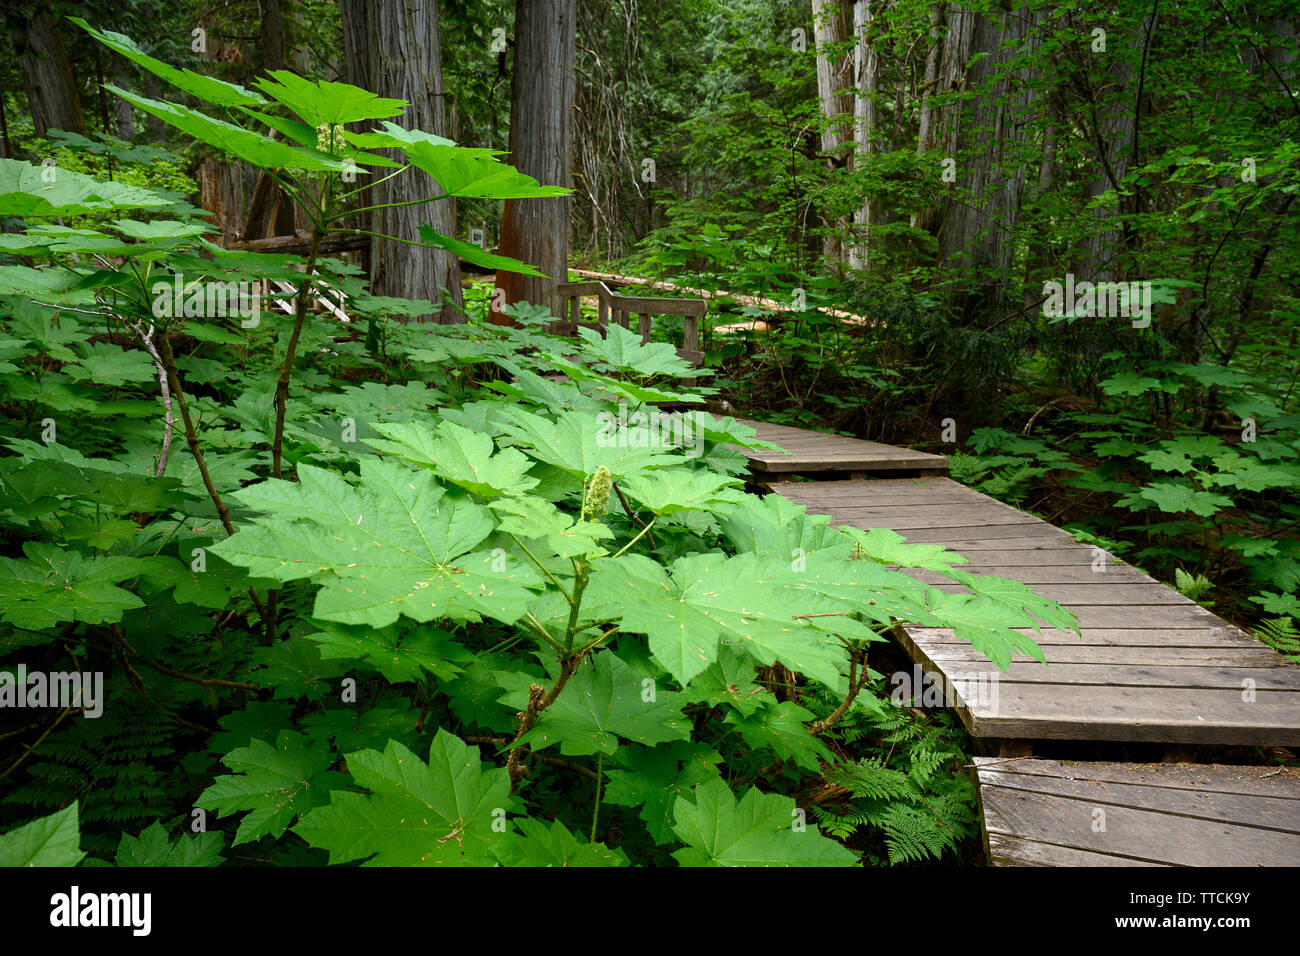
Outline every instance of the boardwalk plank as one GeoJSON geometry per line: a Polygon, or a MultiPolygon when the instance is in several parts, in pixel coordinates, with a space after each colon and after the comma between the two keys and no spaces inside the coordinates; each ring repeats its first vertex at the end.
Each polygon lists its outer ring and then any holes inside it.
{"type": "Polygon", "coordinates": [[[885,472],[902,470],[940,472],[948,470],[946,457],[885,444],[767,423],[739,419],[740,423],[755,428],[758,438],[786,447],[789,454],[766,450],[741,449],[748,459],[752,470],[765,473],[811,473],[820,471],[885,472]]]}
{"type": "Polygon", "coordinates": [[[1300,772],[1257,767],[1133,765],[976,757],[974,761],[990,862],[994,865],[1073,865],[1300,866],[1300,772]]]}

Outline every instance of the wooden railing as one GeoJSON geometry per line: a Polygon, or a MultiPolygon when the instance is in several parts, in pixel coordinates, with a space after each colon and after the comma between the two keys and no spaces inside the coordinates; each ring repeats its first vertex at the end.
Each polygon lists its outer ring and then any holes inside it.
{"type": "Polygon", "coordinates": [[[569,318],[552,323],[551,329],[557,334],[574,335],[579,326],[605,330],[611,320],[625,328],[630,328],[630,315],[638,315],[638,331],[644,343],[650,341],[651,317],[655,315],[681,315],[685,318],[683,344],[677,355],[696,366],[703,366],[704,354],[700,349],[700,321],[707,311],[707,301],[700,299],[624,296],[614,292],[604,282],[596,281],[560,283],[556,289],[564,304],[563,312],[569,318]],[[598,322],[586,322],[581,320],[581,298],[595,296],[598,302],[598,322]]]}

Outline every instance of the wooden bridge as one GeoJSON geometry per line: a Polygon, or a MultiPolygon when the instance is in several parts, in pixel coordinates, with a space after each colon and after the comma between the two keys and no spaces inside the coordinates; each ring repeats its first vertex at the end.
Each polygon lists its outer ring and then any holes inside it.
{"type": "MultiPolygon", "coordinates": [[[[1047,664],[1019,655],[1004,673],[951,631],[902,624],[894,633],[915,663],[937,678],[978,747],[996,756],[975,757],[972,768],[979,788],[986,856],[990,865],[1113,866],[1300,865],[1300,769],[1188,762],[1207,749],[1249,755],[1247,748],[1300,746],[1300,667],[1176,591],[1097,548],[1077,543],[1071,534],[946,477],[947,460],[939,455],[775,424],[745,421],[783,451],[746,451],[754,485],[831,517],[835,524],[896,530],[911,543],[939,543],[969,559],[968,571],[1017,580],[1075,613],[1081,632],[1035,634],[1047,664]],[[1049,752],[1082,745],[1122,752],[1137,745],[1161,750],[1162,763],[1069,761],[1049,752]]],[[[580,320],[580,296],[597,296],[600,326],[638,314],[641,335],[649,338],[651,313],[686,315],[685,359],[700,364],[699,326],[706,302],[617,295],[600,281],[561,285],[573,329],[580,320]]],[[[961,591],[961,585],[933,572],[912,571],[913,577],[942,591],[961,591]]]]}
{"type": "MultiPolygon", "coordinates": [[[[902,625],[896,635],[916,663],[937,678],[971,736],[1000,755],[975,758],[988,861],[996,865],[1300,865],[1300,770],[1251,766],[1074,762],[1032,758],[1033,752],[1066,741],[1165,744],[1169,760],[1194,756],[1196,746],[1292,746],[1300,744],[1300,667],[1167,586],[1051,525],[943,476],[947,463],[941,456],[761,422],[746,422],[790,453],[748,452],[752,475],[770,491],[853,528],[892,528],[913,543],[940,543],[970,559],[969,571],[1015,579],[1075,613],[1081,633],[1047,630],[1039,640],[1047,665],[1019,654],[1005,674],[951,631],[902,625]]],[[[936,573],[916,571],[912,576],[943,591],[960,591],[962,586],[936,573]]]]}

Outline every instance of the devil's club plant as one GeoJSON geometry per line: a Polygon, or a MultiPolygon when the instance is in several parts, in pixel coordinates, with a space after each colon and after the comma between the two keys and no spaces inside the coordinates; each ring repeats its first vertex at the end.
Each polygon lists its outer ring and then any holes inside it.
{"type": "MultiPolygon", "coordinates": [[[[82,23],[94,38],[225,115],[114,91],[215,150],[268,170],[313,222],[306,258],[227,251],[206,240],[198,211],[143,190],[11,160],[0,161],[0,213],[26,220],[0,247],[33,263],[0,266],[5,305],[0,390],[15,431],[0,462],[0,593],[5,665],[89,667],[107,672],[105,717],[98,724],[72,707],[33,726],[31,749],[6,760],[4,861],[76,864],[87,850],[118,863],[207,865],[242,859],[246,843],[277,864],[462,865],[521,864],[850,865],[860,856],[806,819],[808,788],[857,767],[848,735],[832,751],[826,735],[847,716],[883,713],[870,656],[898,621],[951,629],[1005,668],[1016,649],[1042,659],[1027,631],[1074,624],[1062,609],[1015,582],[963,573],[960,556],[880,530],[839,529],[778,497],[759,498],[743,490],[741,447],[766,447],[748,426],[696,410],[666,412],[654,404],[699,400],[676,383],[703,373],[619,327],[566,340],[545,334],[529,308],[518,327],[388,324],[380,351],[311,300],[339,290],[359,315],[420,314],[427,304],[371,298],[347,265],[320,255],[321,241],[358,207],[372,178],[422,168],[451,196],[527,198],[555,193],[480,151],[387,123],[403,105],[352,87],[274,72],[250,90],[174,68],[82,23]],[[257,322],[186,305],[215,280],[290,283],[260,301],[257,322]],[[907,568],[939,572],[965,589],[943,592],[905,574],[907,568]],[[405,166],[365,152],[397,148],[405,166]]],[[[898,810],[874,804],[863,820],[898,837],[896,817],[924,812],[919,773],[898,810]]],[[[425,229],[421,240],[493,269],[530,269],[425,229]]]]}

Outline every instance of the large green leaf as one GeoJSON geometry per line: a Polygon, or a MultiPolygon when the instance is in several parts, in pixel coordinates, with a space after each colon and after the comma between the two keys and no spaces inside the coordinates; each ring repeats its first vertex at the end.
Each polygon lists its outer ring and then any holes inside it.
{"type": "Polygon", "coordinates": [[[90,26],[83,18],[69,17],[71,21],[84,29],[95,39],[180,89],[190,93],[204,101],[220,107],[251,106],[266,103],[262,97],[240,86],[195,73],[189,70],[180,70],[144,53],[135,42],[125,35],[109,31],[100,31],[90,26]]]}
{"type": "Polygon", "coordinates": [[[383,752],[368,749],[347,755],[348,768],[356,784],[369,790],[369,794],[334,791],[330,805],[311,811],[293,829],[311,845],[329,850],[331,864],[363,860],[367,866],[493,866],[497,861],[493,845],[504,838],[504,814],[511,804],[509,775],[504,768],[484,769],[479,752],[441,728],[432,742],[427,763],[396,741],[389,741],[383,752]]]}
{"type": "Polygon", "coordinates": [[[578,333],[582,341],[582,352],[590,358],[605,363],[619,370],[645,376],[664,375],[679,377],[694,377],[697,373],[696,368],[678,356],[676,350],[670,343],[642,342],[640,335],[617,324],[610,324],[603,334],[599,331],[579,326],[578,333]]]}
{"type": "Polygon", "coordinates": [[[70,216],[115,209],[157,208],[172,205],[171,201],[148,190],[111,181],[100,181],[81,173],[10,159],[0,159],[0,216],[70,216]]]}
{"type": "Polygon", "coordinates": [[[615,867],[628,865],[628,860],[623,849],[611,849],[600,843],[588,843],[580,841],[559,820],[548,823],[528,817],[516,822],[520,832],[507,834],[505,839],[494,845],[494,850],[504,866],[543,867],[615,867]]]}
{"type": "Polygon", "coordinates": [[[268,514],[211,549],[226,561],[248,568],[254,576],[286,581],[308,577],[322,580],[313,615],[324,620],[383,627],[403,615],[424,623],[443,618],[474,621],[480,613],[509,624],[518,618],[531,594],[524,588],[537,582],[535,572],[501,553],[471,551],[494,530],[491,512],[460,494],[447,494],[429,471],[413,470],[397,461],[364,459],[356,488],[335,473],[308,465],[299,466],[299,483],[271,480],[240,490],[238,500],[268,514]]]}
{"type": "Polygon", "coordinates": [[[105,87],[134,105],[203,142],[261,168],[299,169],[316,172],[342,172],[351,168],[348,162],[311,149],[297,147],[209,116],[186,106],[150,99],[105,83],[105,87]]]}
{"type": "Polygon", "coordinates": [[[430,246],[448,251],[459,258],[485,269],[511,272],[544,278],[546,276],[533,266],[513,258],[487,252],[478,246],[437,233],[431,226],[421,223],[418,228],[418,232],[424,243],[430,246]]]}
{"type": "Polygon", "coordinates": [[[167,831],[160,823],[154,823],[137,837],[123,832],[115,857],[115,864],[120,867],[217,867],[222,863],[221,851],[224,845],[224,836],[218,832],[204,832],[192,835],[182,833],[172,841],[167,831]]]}
{"type": "Polygon", "coordinates": [[[579,412],[561,412],[555,420],[514,407],[506,409],[507,420],[503,421],[502,428],[510,436],[522,444],[530,455],[571,475],[586,479],[604,464],[615,480],[642,473],[654,468],[682,462],[679,455],[663,454],[663,450],[621,442],[616,425],[595,415],[579,412]]]}
{"type": "Polygon", "coordinates": [[[613,539],[613,531],[602,522],[593,520],[577,520],[548,501],[532,496],[505,498],[493,502],[490,507],[502,517],[497,529],[503,532],[526,538],[543,538],[548,546],[562,558],[604,553],[599,541],[613,539]]]}
{"type": "Polygon", "coordinates": [[[735,713],[728,716],[727,721],[734,725],[751,747],[772,749],[779,757],[791,759],[799,766],[815,773],[821,770],[820,761],[835,763],[835,755],[807,729],[806,723],[814,719],[815,715],[790,701],[769,702],[759,710],[747,715],[735,713]]]}
{"type": "Polygon", "coordinates": [[[387,439],[367,438],[367,444],[413,463],[429,468],[436,474],[478,496],[488,498],[521,494],[536,486],[538,480],[526,474],[533,463],[517,449],[507,448],[495,453],[491,436],[475,432],[449,421],[441,421],[435,430],[421,421],[403,423],[375,422],[372,427],[387,439]]]}
{"type": "MultiPolygon", "coordinates": [[[[551,706],[542,713],[535,725],[520,741],[542,747],[558,744],[563,753],[574,755],[613,754],[617,752],[620,738],[648,746],[675,740],[689,740],[692,724],[681,712],[682,696],[655,686],[650,678],[643,678],[610,650],[592,656],[590,665],[580,667],[551,706]]],[[[527,687],[503,697],[504,702],[520,710],[527,706],[527,687]]]]}
{"type": "Polygon", "coordinates": [[[235,773],[219,777],[195,799],[198,806],[226,815],[249,811],[240,823],[233,845],[238,845],[268,835],[278,838],[298,816],[325,802],[327,792],[346,783],[346,776],[329,769],[337,758],[327,744],[287,730],[280,733],[274,746],[262,739],[252,739],[248,746],[230,751],[222,760],[235,773]]]}
{"type": "Polygon", "coordinates": [[[564,187],[540,185],[537,180],[496,159],[501,151],[437,144],[424,138],[401,144],[409,160],[437,181],[449,197],[496,199],[537,198],[567,196],[572,191],[564,187]]]}
{"type": "Polygon", "coordinates": [[[77,551],[61,548],[53,544],[28,541],[24,546],[26,561],[0,557],[0,619],[23,628],[39,630],[74,621],[90,624],[113,623],[119,621],[126,610],[143,606],[141,598],[117,585],[137,576],[152,566],[150,560],[121,556],[100,556],[89,558],[77,551]]]}
{"type": "Polygon", "coordinates": [[[795,613],[818,613],[820,609],[838,610],[812,594],[796,604],[784,590],[792,581],[789,563],[750,555],[697,554],[675,560],[670,571],[642,555],[627,555],[600,563],[592,574],[589,589],[594,594],[624,595],[623,630],[647,634],[654,657],[684,685],[718,659],[719,641],[723,638],[764,666],[776,661],[833,687],[841,681],[839,667],[847,658],[838,642],[829,634],[816,631],[793,619],[795,613]]]}
{"type": "Polygon", "coordinates": [[[74,802],[63,810],[35,820],[0,836],[0,867],[75,867],[86,855],[79,847],[78,803],[74,802]]]}
{"type": "Polygon", "coordinates": [[[752,787],[738,802],[723,780],[715,779],[698,785],[689,800],[684,794],[674,804],[674,832],[689,846],[673,854],[683,866],[852,866],[857,863],[856,855],[840,844],[823,836],[814,825],[800,826],[802,815],[791,798],[761,792],[752,787]]]}
{"type": "Polygon", "coordinates": [[[459,650],[448,633],[431,627],[420,627],[402,632],[396,624],[381,629],[332,625],[324,630],[304,636],[320,645],[320,654],[323,659],[360,660],[379,671],[388,681],[399,683],[420,679],[426,671],[441,680],[451,680],[461,669],[447,659],[456,656],[459,650]]]}
{"type": "Polygon", "coordinates": [[[290,109],[309,125],[315,128],[325,125],[337,126],[362,120],[387,118],[401,114],[407,103],[398,99],[385,99],[363,89],[343,83],[307,79],[285,70],[268,71],[269,79],[264,77],[256,80],[255,85],[263,92],[290,109]]]}
{"type": "Polygon", "coordinates": [[[633,498],[658,515],[665,515],[688,511],[713,511],[718,505],[744,500],[744,496],[735,488],[742,483],[740,479],[703,470],[680,468],[662,468],[644,475],[634,475],[619,484],[633,498]]]}
{"type": "Polygon", "coordinates": [[[723,758],[714,750],[703,745],[678,743],[653,747],[622,747],[615,757],[623,769],[609,769],[605,800],[611,804],[637,808],[639,817],[656,843],[665,844],[677,842],[672,830],[672,809],[677,798],[702,782],[719,777],[717,766],[723,758]]]}

